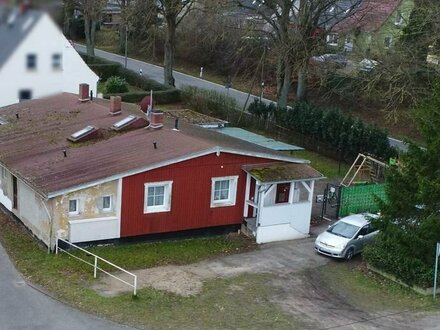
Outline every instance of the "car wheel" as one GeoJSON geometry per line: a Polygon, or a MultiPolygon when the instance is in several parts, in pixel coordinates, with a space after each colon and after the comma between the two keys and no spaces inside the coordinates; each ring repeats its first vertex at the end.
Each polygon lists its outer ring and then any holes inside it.
{"type": "Polygon", "coordinates": [[[354,250],[353,248],[349,248],[345,254],[345,258],[344,256],[345,260],[347,260],[348,261],[352,259],[354,255],[354,250]]]}

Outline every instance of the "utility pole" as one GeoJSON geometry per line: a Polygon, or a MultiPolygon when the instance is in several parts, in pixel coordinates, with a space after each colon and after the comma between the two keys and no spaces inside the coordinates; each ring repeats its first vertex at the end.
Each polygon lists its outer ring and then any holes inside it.
{"type": "Polygon", "coordinates": [[[128,54],[128,27],[126,24],[125,29],[125,68],[127,68],[128,54]]]}

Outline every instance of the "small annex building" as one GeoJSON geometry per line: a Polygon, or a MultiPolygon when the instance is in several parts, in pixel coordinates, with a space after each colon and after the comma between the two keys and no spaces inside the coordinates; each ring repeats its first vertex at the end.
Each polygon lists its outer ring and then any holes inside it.
{"type": "Polygon", "coordinates": [[[57,236],[75,243],[154,235],[182,233],[198,230],[237,230],[244,224],[256,237],[258,243],[306,237],[309,231],[314,181],[323,177],[309,165],[307,161],[192,125],[183,123],[176,130],[172,117],[163,121],[164,113],[153,111],[149,121],[137,105],[121,103],[120,98],[114,97],[110,100],[88,99],[88,85],[82,84],[79,95],[67,93],[5,107],[0,110],[0,203],[17,217],[46,245],[53,247],[57,236]]]}

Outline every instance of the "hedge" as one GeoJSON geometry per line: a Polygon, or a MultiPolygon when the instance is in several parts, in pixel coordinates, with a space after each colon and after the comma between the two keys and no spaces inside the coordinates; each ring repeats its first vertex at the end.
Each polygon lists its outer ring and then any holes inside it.
{"type": "Polygon", "coordinates": [[[374,125],[366,124],[361,121],[343,113],[336,109],[324,110],[305,102],[297,102],[292,108],[286,109],[280,109],[272,104],[267,105],[256,98],[253,103],[249,106],[248,111],[258,117],[264,119],[268,118],[274,121],[279,125],[293,131],[312,137],[316,141],[326,143],[328,147],[341,154],[342,158],[351,158],[355,156],[359,153],[369,153],[383,159],[387,159],[396,155],[396,150],[389,145],[388,137],[386,131],[374,125]]]}
{"type": "Polygon", "coordinates": [[[104,94],[104,98],[110,98],[110,96],[121,96],[124,102],[137,103],[141,101],[143,97],[150,94],[150,91],[153,90],[154,99],[159,104],[173,103],[180,101],[180,94],[179,90],[164,85],[151,79],[146,78],[131,70],[124,68],[121,64],[96,57],[85,55],[87,54],[81,54],[82,57],[92,70],[99,76],[102,81],[105,81],[113,76],[117,76],[123,78],[128,84],[144,90],[144,92],[111,93],[104,94]]]}
{"type": "MultiPolygon", "coordinates": [[[[157,104],[165,104],[179,102],[180,100],[180,90],[172,88],[174,89],[170,89],[161,91],[153,91],[153,98],[157,104]]],[[[112,96],[121,96],[123,102],[132,103],[138,103],[146,96],[150,95],[150,92],[145,91],[143,92],[137,92],[117,93],[105,94],[104,97],[108,99],[112,96]]]]}
{"type": "Polygon", "coordinates": [[[95,64],[88,64],[88,65],[92,71],[93,71],[99,76],[102,81],[107,81],[110,77],[115,76],[119,76],[120,64],[116,63],[112,64],[106,64],[99,63],[95,64]]]}

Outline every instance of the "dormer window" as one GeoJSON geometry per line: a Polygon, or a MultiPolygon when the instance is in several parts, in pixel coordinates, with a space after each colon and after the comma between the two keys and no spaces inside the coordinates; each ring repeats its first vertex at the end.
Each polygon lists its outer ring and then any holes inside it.
{"type": "Polygon", "coordinates": [[[62,55],[58,53],[52,55],[52,68],[55,70],[60,70],[62,67],[62,55]]]}
{"type": "Polygon", "coordinates": [[[130,115],[112,125],[112,129],[118,131],[126,127],[135,121],[136,121],[137,117],[133,115],[130,115]]]}
{"type": "Polygon", "coordinates": [[[93,133],[97,131],[97,128],[93,126],[88,126],[72,134],[68,139],[69,140],[73,142],[78,142],[78,141],[83,139],[93,133]]]}
{"type": "Polygon", "coordinates": [[[26,66],[28,70],[36,70],[37,68],[37,55],[35,54],[28,54],[26,58],[26,66]]]}

